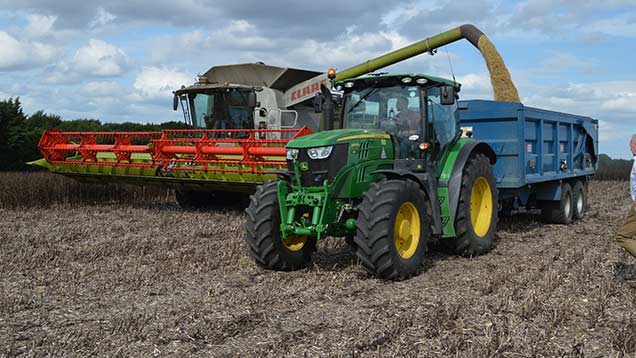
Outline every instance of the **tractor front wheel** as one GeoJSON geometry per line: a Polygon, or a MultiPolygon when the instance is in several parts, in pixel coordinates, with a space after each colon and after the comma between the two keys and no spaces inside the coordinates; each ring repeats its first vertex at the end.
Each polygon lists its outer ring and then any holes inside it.
{"type": "Polygon", "coordinates": [[[259,266],[267,269],[285,271],[300,269],[306,267],[311,261],[312,254],[316,249],[316,238],[304,236],[290,236],[283,240],[280,234],[280,215],[277,191],[277,181],[272,181],[259,186],[255,194],[250,197],[250,204],[245,211],[247,215],[245,240],[248,245],[249,253],[259,266]]]}
{"type": "Polygon", "coordinates": [[[463,170],[462,183],[455,224],[456,237],[441,239],[442,243],[454,254],[470,257],[485,254],[494,247],[494,235],[496,230],[498,199],[498,192],[496,188],[496,180],[489,160],[484,154],[478,153],[470,157],[463,170]]]}
{"type": "Polygon", "coordinates": [[[404,279],[419,273],[423,265],[424,256],[431,233],[431,218],[427,212],[428,202],[426,195],[415,182],[408,180],[383,180],[378,183],[371,184],[368,191],[364,193],[356,222],[357,230],[354,240],[356,248],[356,254],[362,264],[370,274],[386,279],[404,279]]]}

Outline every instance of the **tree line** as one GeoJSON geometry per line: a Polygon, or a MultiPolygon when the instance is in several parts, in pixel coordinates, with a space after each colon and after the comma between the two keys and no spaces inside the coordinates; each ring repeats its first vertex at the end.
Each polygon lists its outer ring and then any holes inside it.
{"type": "Polygon", "coordinates": [[[160,131],[166,129],[187,129],[188,125],[183,122],[171,121],[159,124],[145,124],[129,122],[121,123],[103,123],[99,120],[93,119],[86,119],[64,120],[58,115],[46,113],[41,110],[27,116],[23,111],[19,98],[0,100],[0,171],[28,170],[32,168],[24,163],[42,158],[37,147],[41,136],[45,130],[54,129],[65,131],[86,131],[93,132],[97,131],[108,132],[121,131],[125,132],[136,131],[160,131]]]}
{"type": "Polygon", "coordinates": [[[595,178],[599,180],[629,180],[633,161],[631,160],[617,159],[613,159],[605,154],[600,154],[598,160],[598,169],[596,173],[595,178]]]}

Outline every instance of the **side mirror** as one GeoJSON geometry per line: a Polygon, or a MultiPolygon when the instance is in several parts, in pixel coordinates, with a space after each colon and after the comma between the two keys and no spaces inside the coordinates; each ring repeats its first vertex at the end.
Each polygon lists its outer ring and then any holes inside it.
{"type": "Polygon", "coordinates": [[[324,96],[319,92],[314,96],[312,104],[313,104],[313,108],[315,113],[320,113],[324,110],[323,109],[324,96]]]}
{"type": "Polygon", "coordinates": [[[253,108],[257,106],[257,97],[255,92],[253,91],[252,91],[248,93],[247,98],[247,106],[253,108]]]}
{"type": "Polygon", "coordinates": [[[176,111],[177,111],[179,104],[179,98],[177,94],[175,94],[173,100],[173,110],[176,111]]]}
{"type": "Polygon", "coordinates": [[[441,89],[441,94],[440,103],[443,105],[451,105],[455,104],[456,96],[456,92],[454,87],[452,86],[442,86],[441,89]]]}
{"type": "Polygon", "coordinates": [[[331,130],[334,128],[335,110],[335,104],[332,98],[331,92],[324,84],[320,86],[321,100],[321,106],[324,111],[323,116],[324,125],[323,126],[325,130],[331,130]],[[323,97],[326,100],[322,101],[323,97]]]}

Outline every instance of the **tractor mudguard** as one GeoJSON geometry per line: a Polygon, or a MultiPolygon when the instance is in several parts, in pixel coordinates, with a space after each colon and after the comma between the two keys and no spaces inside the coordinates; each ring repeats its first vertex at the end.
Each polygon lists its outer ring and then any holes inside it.
{"type": "Polygon", "coordinates": [[[416,173],[409,170],[401,169],[393,169],[391,170],[387,169],[385,170],[378,170],[373,172],[373,174],[379,174],[383,175],[388,179],[409,179],[415,181],[426,194],[430,201],[433,220],[433,235],[441,235],[442,231],[442,226],[441,217],[437,187],[437,180],[429,175],[428,173],[416,173]],[[434,202],[438,205],[433,205],[434,202]]]}
{"type": "Polygon", "coordinates": [[[485,154],[489,159],[491,164],[496,163],[496,153],[487,143],[470,140],[460,150],[456,158],[453,168],[452,175],[448,181],[440,181],[439,186],[448,188],[450,213],[451,217],[451,223],[455,222],[462,182],[463,170],[471,154],[478,152],[485,154]]]}

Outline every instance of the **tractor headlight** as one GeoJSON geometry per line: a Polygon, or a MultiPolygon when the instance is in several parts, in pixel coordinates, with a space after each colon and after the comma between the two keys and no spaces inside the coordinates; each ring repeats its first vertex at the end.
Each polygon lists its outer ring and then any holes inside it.
{"type": "Polygon", "coordinates": [[[292,160],[297,159],[299,151],[299,149],[292,148],[288,148],[286,152],[286,159],[288,160],[292,160]]]}
{"type": "Polygon", "coordinates": [[[307,153],[311,159],[324,159],[328,157],[331,153],[333,149],[333,146],[325,146],[323,147],[319,147],[311,148],[307,150],[307,153]]]}

